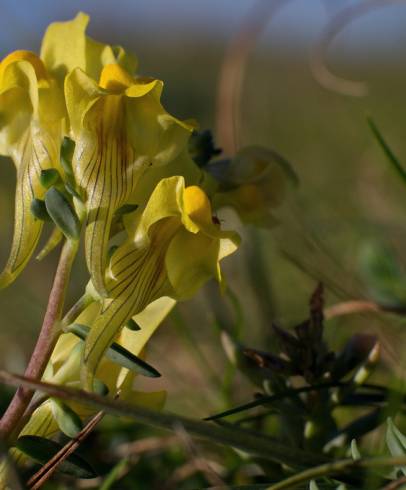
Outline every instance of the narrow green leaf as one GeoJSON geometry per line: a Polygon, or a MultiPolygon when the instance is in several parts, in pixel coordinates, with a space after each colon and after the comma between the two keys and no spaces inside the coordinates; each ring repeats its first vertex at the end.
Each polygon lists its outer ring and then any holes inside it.
{"type": "MultiPolygon", "coordinates": [[[[16,443],[15,447],[36,462],[43,465],[49,461],[55,454],[61,450],[63,446],[51,440],[36,436],[27,435],[19,438],[16,443]]],[[[80,478],[93,478],[97,476],[95,472],[89,464],[89,463],[75,453],[73,453],[64,461],[58,466],[58,470],[62,473],[68,474],[80,478]]]]}
{"type": "Polygon", "coordinates": [[[40,220],[43,221],[50,221],[50,217],[46,208],[45,202],[42,200],[34,198],[31,202],[31,206],[30,208],[31,212],[35,218],[40,220]]]}
{"type": "Polygon", "coordinates": [[[124,204],[124,205],[118,208],[115,212],[115,217],[120,217],[126,214],[128,214],[134,212],[139,206],[136,204],[124,204]]]}
{"type": "Polygon", "coordinates": [[[67,238],[77,240],[79,239],[81,225],[76,213],[67,199],[56,187],[51,187],[47,192],[45,196],[45,203],[48,213],[56,225],[60,228],[67,238]]]}
{"type": "MultiPolygon", "coordinates": [[[[149,377],[160,377],[161,375],[156,369],[117,343],[113,343],[107,350],[105,355],[112,361],[136,373],[149,377]]],[[[85,340],[90,330],[88,326],[80,324],[73,324],[69,326],[68,331],[78,336],[81,340],[85,340]]]]}
{"type": "MultiPolygon", "coordinates": [[[[392,456],[406,456],[406,436],[402,434],[396,426],[391,418],[388,418],[387,422],[386,441],[387,445],[392,456]]],[[[405,476],[406,474],[406,465],[399,468],[405,476]]]]}
{"type": "Polygon", "coordinates": [[[76,437],[78,433],[82,430],[83,426],[80,417],[68,406],[62,402],[58,400],[51,398],[51,407],[54,418],[62,432],[69,437],[72,438],[76,437]]]}
{"type": "Polygon", "coordinates": [[[179,424],[192,435],[204,438],[223,445],[235,447],[251,454],[259,455],[263,458],[289,465],[296,468],[313,466],[332,461],[324,454],[315,454],[310,451],[305,451],[297,447],[289,446],[265,436],[259,436],[241,428],[231,427],[222,427],[167,412],[157,411],[124,402],[103,397],[84,391],[34,380],[0,370],[0,381],[13,386],[21,386],[47,393],[54,397],[71,400],[98,410],[102,410],[113,415],[128,417],[153,427],[172,430],[179,424]]]}
{"type": "Polygon", "coordinates": [[[377,141],[391,165],[400,178],[406,183],[406,172],[402,165],[399,161],[386,142],[383,137],[372,118],[367,116],[367,121],[370,128],[377,141]]]}
{"type": "Polygon", "coordinates": [[[337,382],[327,383],[319,385],[310,386],[306,386],[298,388],[289,389],[274,395],[262,396],[252,401],[217,414],[205,418],[206,421],[212,421],[231,415],[253,408],[260,406],[265,406],[279,400],[291,397],[295,397],[299,394],[314,391],[319,391],[339,386],[343,386],[343,383],[337,382]]]}
{"type": "Polygon", "coordinates": [[[46,189],[48,189],[52,186],[53,186],[62,181],[61,177],[57,169],[51,168],[43,170],[42,170],[40,174],[40,182],[42,186],[46,189]]]}
{"type": "Polygon", "coordinates": [[[354,460],[357,460],[361,458],[361,454],[360,453],[355,439],[352,439],[351,442],[351,455],[354,460]]]}
{"type": "Polygon", "coordinates": [[[75,142],[66,136],[63,141],[61,146],[60,157],[61,165],[64,171],[69,177],[73,177],[72,164],[72,159],[75,147],[75,142]]]}
{"type": "Polygon", "coordinates": [[[129,319],[131,320],[128,320],[125,326],[129,329],[133,331],[140,331],[141,329],[141,328],[133,319],[129,319]]]}
{"type": "Polygon", "coordinates": [[[111,259],[111,258],[117,249],[119,248],[118,245],[113,245],[109,247],[107,254],[109,259],[111,259]]]}
{"type": "Polygon", "coordinates": [[[116,464],[106,477],[103,482],[101,486],[100,485],[99,490],[110,490],[110,489],[115,482],[121,477],[123,471],[126,467],[127,466],[129,461],[128,458],[124,458],[116,464]]]}
{"type": "Polygon", "coordinates": [[[36,257],[36,260],[40,261],[44,259],[47,255],[55,249],[55,248],[61,241],[64,236],[60,229],[56,227],[55,227],[45,244],[36,257]]]}
{"type": "Polygon", "coordinates": [[[309,486],[309,490],[319,490],[319,489],[318,485],[317,485],[315,480],[311,480],[309,486]]]}
{"type": "Polygon", "coordinates": [[[93,384],[93,392],[101,396],[106,396],[109,392],[109,390],[106,384],[101,381],[100,379],[96,378],[95,377],[93,384]]]}
{"type": "Polygon", "coordinates": [[[82,201],[82,199],[81,197],[75,188],[70,182],[66,183],[64,187],[65,187],[66,191],[73,197],[74,197],[79,200],[82,201]]]}

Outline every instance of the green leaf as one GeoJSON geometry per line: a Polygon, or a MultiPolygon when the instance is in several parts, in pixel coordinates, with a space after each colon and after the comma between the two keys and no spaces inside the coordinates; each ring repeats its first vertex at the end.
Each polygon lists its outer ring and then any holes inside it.
{"type": "MultiPolygon", "coordinates": [[[[136,373],[149,377],[160,377],[161,375],[157,370],[147,363],[117,343],[113,343],[107,350],[105,355],[112,361],[136,373]]],[[[80,324],[73,324],[69,326],[68,331],[78,336],[81,340],[85,340],[90,330],[88,326],[80,324]]]]}
{"type": "Polygon", "coordinates": [[[319,490],[319,489],[318,485],[317,485],[315,480],[311,480],[309,486],[309,490],[319,490]]]}
{"type": "Polygon", "coordinates": [[[46,189],[48,189],[52,186],[56,185],[57,183],[61,182],[61,177],[57,169],[51,168],[43,170],[42,170],[40,174],[40,182],[42,186],[46,189]]]}
{"type": "Polygon", "coordinates": [[[402,180],[406,183],[406,172],[402,165],[397,158],[388,145],[371,117],[368,117],[367,120],[369,126],[378,143],[383,151],[389,162],[392,166],[395,171],[402,180]]]}
{"type": "Polygon", "coordinates": [[[93,392],[101,396],[106,396],[109,392],[109,390],[106,384],[99,379],[97,378],[95,378],[93,384],[93,392]]]}
{"type": "Polygon", "coordinates": [[[121,478],[123,470],[125,469],[129,462],[128,458],[124,458],[116,464],[106,477],[103,482],[101,486],[100,485],[99,490],[109,490],[115,482],[121,478]]]}
{"type": "Polygon", "coordinates": [[[133,331],[140,331],[141,329],[141,327],[132,319],[129,319],[125,325],[127,328],[133,331]]]}
{"type": "Polygon", "coordinates": [[[223,445],[235,447],[251,454],[259,455],[268,460],[280,462],[296,468],[315,466],[331,462],[328,456],[319,454],[280,442],[271,438],[253,433],[237,427],[223,427],[167,412],[158,411],[97,395],[84,391],[34,380],[0,370],[0,381],[13,386],[22,386],[45,393],[55,397],[72,400],[97,410],[101,410],[112,415],[131,418],[139,423],[162,429],[173,430],[179,424],[192,435],[216,442],[223,445]]]}
{"type": "Polygon", "coordinates": [[[51,407],[54,418],[62,432],[69,437],[74,438],[81,431],[83,427],[82,422],[79,416],[68,406],[62,402],[58,400],[51,398],[51,407]]]}
{"type": "MultiPolygon", "coordinates": [[[[406,456],[406,436],[402,434],[399,430],[395,425],[391,418],[388,418],[387,422],[386,441],[387,445],[392,456],[406,456]]],[[[401,466],[399,469],[406,475],[406,466],[401,466]]]]}
{"type": "Polygon", "coordinates": [[[61,146],[60,159],[62,167],[67,176],[73,178],[72,163],[72,159],[75,147],[74,141],[66,137],[65,137],[63,141],[61,146]]]}
{"type": "Polygon", "coordinates": [[[352,439],[351,442],[351,455],[354,460],[357,460],[361,458],[361,455],[358,448],[357,443],[355,439],[352,439]]]}
{"type": "Polygon", "coordinates": [[[404,271],[400,262],[396,256],[393,249],[386,244],[378,241],[369,241],[364,243],[360,251],[359,261],[361,274],[373,297],[377,302],[383,305],[396,307],[406,304],[406,272],[404,271]]]}
{"type": "Polygon", "coordinates": [[[46,206],[44,201],[39,199],[34,198],[31,202],[31,206],[30,208],[31,212],[35,218],[40,220],[43,221],[50,221],[50,217],[47,211],[46,206]]]}
{"type": "Polygon", "coordinates": [[[48,213],[54,222],[62,231],[67,238],[75,240],[79,240],[81,225],[79,219],[67,198],[55,187],[51,187],[47,192],[45,196],[45,203],[48,213]]]}
{"type": "MultiPolygon", "coordinates": [[[[15,447],[36,462],[42,465],[46,464],[53,456],[63,448],[63,446],[51,440],[36,436],[27,435],[19,438],[16,443],[15,447]]],[[[88,462],[81,457],[74,453],[73,453],[57,467],[60,472],[74,476],[78,478],[95,478],[97,475],[88,462]]]]}
{"type": "Polygon", "coordinates": [[[47,241],[36,257],[36,260],[40,261],[44,259],[48,254],[54,250],[56,246],[60,243],[64,236],[60,229],[56,227],[55,227],[52,232],[47,241]]]}
{"type": "Polygon", "coordinates": [[[136,204],[124,204],[124,205],[118,208],[115,212],[115,217],[120,217],[126,214],[128,214],[134,212],[139,206],[136,204]]]}

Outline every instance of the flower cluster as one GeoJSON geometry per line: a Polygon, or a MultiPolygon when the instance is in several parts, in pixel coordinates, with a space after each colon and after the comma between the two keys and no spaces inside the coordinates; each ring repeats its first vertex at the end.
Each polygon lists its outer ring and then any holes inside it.
{"type": "MultiPolygon", "coordinates": [[[[223,230],[215,214],[220,207],[233,206],[243,220],[259,223],[269,208],[280,204],[291,171],[281,160],[261,149],[244,151],[231,160],[209,161],[219,150],[210,147],[202,148],[195,122],[176,119],[165,110],[160,101],[164,84],[159,80],[138,76],[136,59],[119,47],[98,43],[85,34],[89,18],[81,12],[71,21],[51,24],[44,35],[40,56],[28,51],[15,51],[0,62],[0,153],[13,159],[17,173],[14,232],[10,255],[0,278],[0,287],[5,287],[17,278],[32,256],[39,242],[45,221],[51,221],[55,229],[40,255],[44,255],[63,239],[77,243],[84,227],[85,254],[90,280],[81,301],[82,307],[64,326],[43,378],[54,383],[73,384],[93,391],[96,381],[101,381],[111,394],[140,401],[154,398],[155,406],[163,396],[133,394],[132,387],[135,373],[145,371],[151,375],[150,367],[139,358],[149,337],[177,301],[189,298],[211,277],[223,283],[219,262],[238,248],[239,238],[235,232],[223,230]]],[[[53,399],[46,399],[36,410],[20,433],[50,436],[57,430],[61,409],[69,420],[71,407],[62,408],[53,399]]],[[[74,409],[82,418],[90,414],[75,405],[74,409]]]]}

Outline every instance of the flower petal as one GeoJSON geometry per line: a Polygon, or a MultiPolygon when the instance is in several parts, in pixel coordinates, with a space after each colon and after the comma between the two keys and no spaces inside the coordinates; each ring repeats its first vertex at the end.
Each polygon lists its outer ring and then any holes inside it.
{"type": "Polygon", "coordinates": [[[39,128],[34,128],[27,131],[19,145],[14,151],[12,156],[17,168],[17,183],[15,201],[15,220],[13,240],[10,255],[4,270],[0,276],[0,287],[4,287],[11,283],[21,272],[29,260],[38,242],[42,229],[43,223],[35,218],[31,212],[31,203],[34,198],[42,199],[46,191],[39,182],[39,177],[41,170],[52,167],[57,160],[59,151],[53,138],[46,131],[39,128]]]}
{"type": "MultiPolygon", "coordinates": [[[[177,224],[168,222],[155,233],[151,240],[151,246],[138,249],[133,243],[129,241],[118,249],[112,258],[111,267],[111,274],[112,278],[108,285],[111,299],[104,300],[102,310],[96,319],[86,340],[82,378],[87,388],[92,387],[94,375],[105,352],[114,340],[122,327],[131,317],[145,309],[149,304],[162,296],[166,296],[169,292],[164,265],[164,259],[168,242],[177,228],[177,224]]],[[[139,332],[133,332],[134,336],[139,332]]]]}
{"type": "Polygon", "coordinates": [[[81,68],[91,77],[98,81],[103,66],[110,63],[117,63],[122,64],[125,68],[131,72],[135,71],[136,65],[136,60],[119,47],[112,48],[111,46],[97,42],[88,37],[85,33],[89,20],[89,16],[80,11],[73,20],[65,22],[57,22],[50,24],[44,36],[41,49],[41,56],[49,72],[62,83],[66,75],[75,68],[81,68]]]}

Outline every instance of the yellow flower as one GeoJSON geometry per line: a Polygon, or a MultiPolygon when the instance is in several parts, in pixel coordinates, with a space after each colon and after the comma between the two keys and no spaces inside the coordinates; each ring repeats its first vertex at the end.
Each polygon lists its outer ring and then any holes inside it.
{"type": "Polygon", "coordinates": [[[11,283],[23,269],[30,258],[38,242],[42,227],[42,222],[35,219],[30,210],[33,198],[43,198],[45,191],[38,180],[42,170],[54,167],[61,171],[59,164],[59,154],[62,137],[63,119],[65,115],[62,95],[56,83],[49,75],[42,60],[33,53],[26,51],[17,51],[4,58],[0,65],[0,154],[12,157],[17,173],[17,181],[15,201],[15,223],[13,241],[10,255],[4,270],[0,276],[0,287],[4,287],[11,283]]]}
{"type": "Polygon", "coordinates": [[[286,160],[272,150],[257,146],[250,146],[239,151],[235,157],[230,160],[214,162],[206,166],[207,171],[218,180],[219,185],[218,190],[213,197],[213,204],[216,209],[224,207],[231,207],[235,209],[243,222],[263,227],[272,227],[277,221],[271,210],[282,204],[289,184],[297,184],[297,177],[286,160]]]}
{"type": "Polygon", "coordinates": [[[197,186],[185,187],[184,178],[178,176],[164,179],[156,186],[144,210],[133,227],[129,229],[129,237],[115,252],[112,257],[106,279],[109,298],[102,300],[102,307],[86,340],[84,359],[84,380],[88,388],[92,386],[92,379],[105,352],[127,320],[158,298],[165,295],[178,300],[190,298],[211,276],[222,284],[222,277],[219,263],[221,259],[234,252],[238,246],[239,238],[234,232],[222,231],[217,223],[213,222],[211,206],[206,194],[197,186]]]}
{"type": "Polygon", "coordinates": [[[112,46],[98,42],[86,36],[86,29],[89,22],[89,16],[80,11],[73,20],[62,22],[55,22],[49,25],[43,39],[41,50],[41,57],[50,74],[63,85],[66,75],[74,69],[79,68],[95,79],[99,79],[102,70],[105,65],[110,64],[117,63],[131,73],[135,72],[137,64],[136,59],[125,51],[119,46],[112,46]]]}
{"type": "Polygon", "coordinates": [[[45,192],[39,181],[41,171],[53,167],[63,174],[59,163],[61,142],[69,123],[67,119],[63,90],[64,79],[67,73],[75,68],[81,68],[91,76],[99,76],[105,64],[118,63],[130,70],[135,70],[136,61],[119,47],[114,48],[94,41],[84,34],[89,18],[80,12],[72,21],[51,24],[46,31],[42,45],[40,57],[29,51],[16,51],[7,56],[0,64],[0,153],[13,159],[17,172],[17,182],[15,204],[15,228],[10,256],[3,272],[0,276],[0,287],[4,287],[11,283],[23,269],[30,258],[38,242],[43,225],[42,221],[35,219],[30,210],[33,199],[43,199],[45,192]]]}
{"type": "MultiPolygon", "coordinates": [[[[109,390],[108,397],[114,397],[117,393],[121,399],[136,405],[158,410],[163,408],[166,396],[165,391],[145,392],[135,391],[133,386],[136,376],[133,372],[114,363],[105,357],[100,364],[96,374],[97,378],[105,384],[109,390]]],[[[46,382],[80,388],[80,366],[83,347],[83,342],[72,333],[61,334],[42,380],[46,382]]],[[[138,356],[142,356],[147,342],[156,329],[174,306],[175,301],[169,298],[163,297],[151,304],[142,312],[133,318],[142,329],[134,332],[125,327],[116,340],[123,347],[138,356]]],[[[48,397],[33,413],[18,436],[33,435],[48,438],[55,436],[60,430],[55,414],[54,400],[48,397]]],[[[97,316],[100,307],[98,303],[93,303],[76,319],[76,323],[83,323],[92,324],[97,316]]],[[[83,420],[95,414],[95,410],[74,402],[65,402],[83,420]]],[[[13,449],[13,456],[21,465],[26,458],[18,451],[13,449]]],[[[0,484],[2,474],[0,468],[0,484]]]]}
{"type": "Polygon", "coordinates": [[[74,173],[87,207],[86,248],[86,258],[94,286],[100,294],[106,296],[104,277],[108,242],[110,237],[111,225],[115,212],[134,197],[140,177],[150,167],[166,164],[175,158],[186,145],[192,126],[177,120],[166,112],[160,102],[163,82],[149,79],[135,78],[117,64],[109,64],[103,68],[98,83],[80,69],[75,69],[67,76],[65,84],[65,96],[71,124],[72,137],[76,143],[72,164],[74,173]]]}

